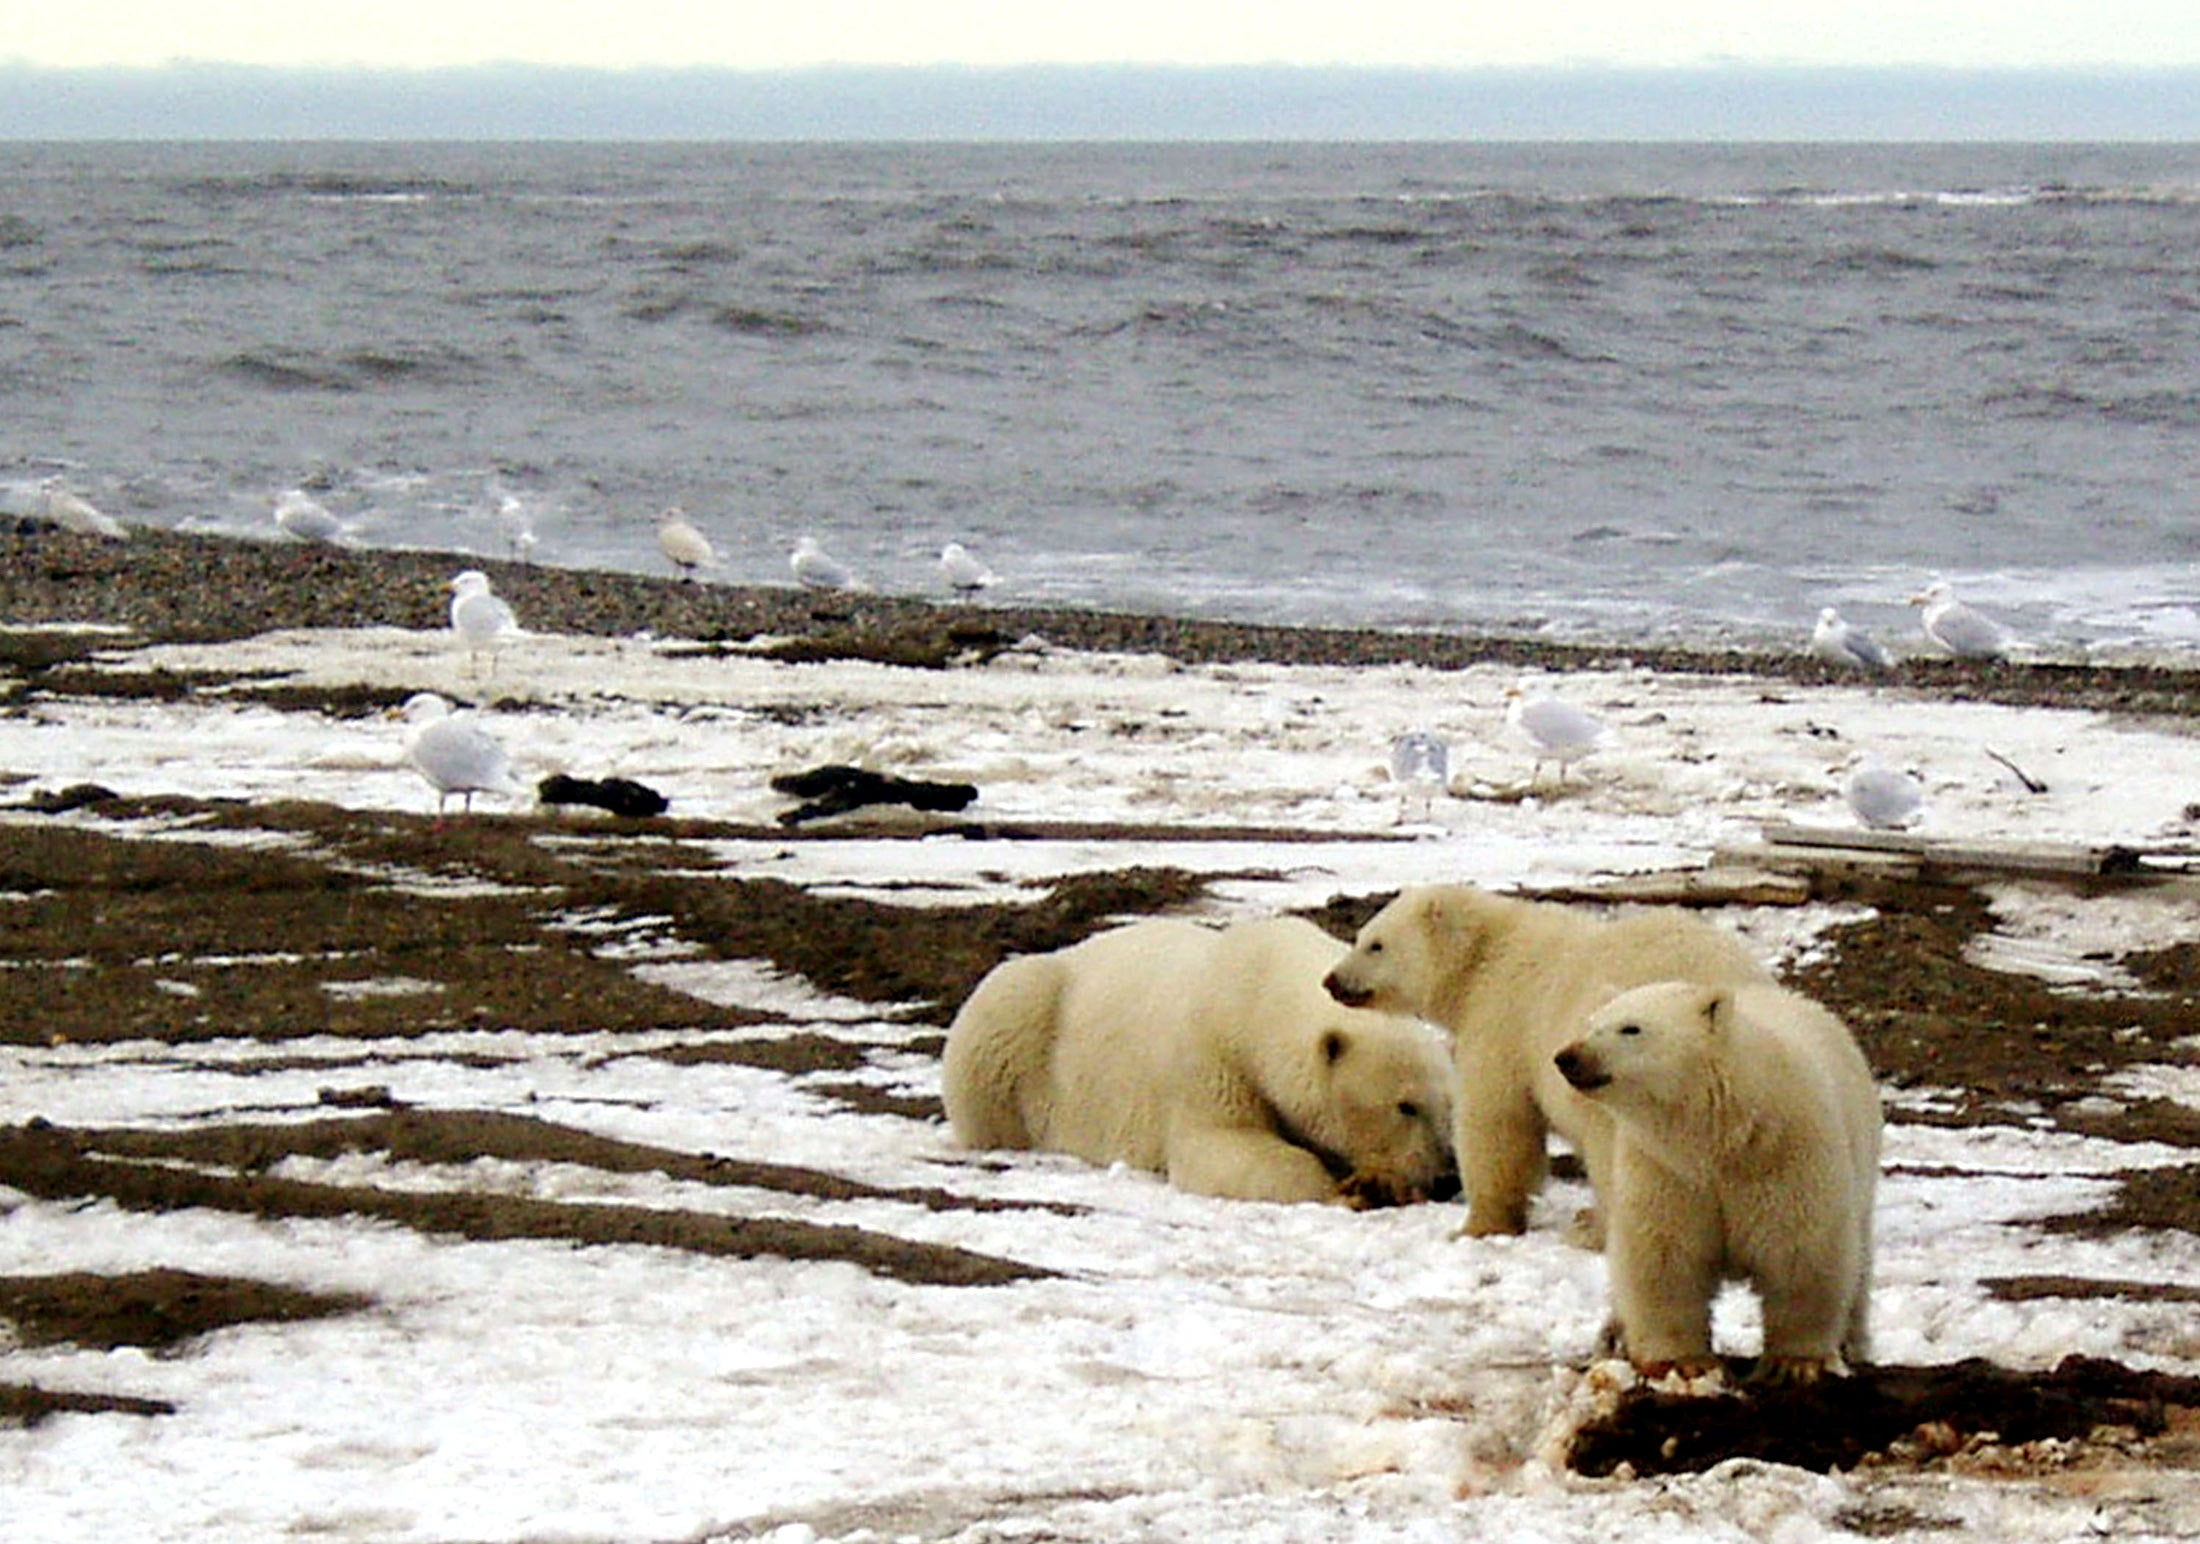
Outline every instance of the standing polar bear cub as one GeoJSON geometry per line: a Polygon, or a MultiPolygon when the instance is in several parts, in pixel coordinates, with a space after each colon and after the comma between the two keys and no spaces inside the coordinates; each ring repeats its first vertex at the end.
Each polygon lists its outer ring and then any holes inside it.
{"type": "Polygon", "coordinates": [[[1763,1352],[1757,1375],[1772,1381],[1809,1381],[1834,1365],[1867,1359],[1874,1202],[1882,1121],[1878,1091],[1863,1056],[1842,1021],[1804,996],[1772,986],[1710,987],[1677,981],[1639,987],[1615,998],[1590,1018],[1582,1037],[1556,1054],[1555,1065],[1571,1085],[1613,1117],[1606,1243],[1616,1318],[1629,1357],[1646,1368],[1702,1371],[1713,1365],[1710,1311],[1721,1279],[1746,1279],[1762,1298],[1763,1352]]]}
{"type": "Polygon", "coordinates": [[[1163,1173],[1180,1188],[1222,1197],[1367,1205],[1426,1198],[1450,1172],[1448,1068],[1434,1036],[1410,1020],[1340,1007],[1322,990],[1322,976],[1344,947],[1311,922],[1277,917],[1218,930],[1181,920],[1146,921],[1110,930],[1061,951],[1006,961],[984,978],[952,1022],[943,1059],[944,1102],[956,1137],[969,1146],[1056,1149],[1099,1163],[1122,1162],[1163,1173]]]}
{"type": "Polygon", "coordinates": [[[1341,1002],[1382,1012],[1417,1015],[1450,1031],[1455,1067],[1455,1144],[1469,1205],[1469,1235],[1524,1233],[1530,1202],[1545,1173],[1548,1132],[1554,1129],[1579,1153],[1600,1203],[1605,1194],[1610,1116],[1571,1087],[1552,1064],[1555,1053],[1574,1039],[1589,1011],[1623,988],[1676,977],[1719,984],[1764,981],[1767,974],[1736,938],[1694,917],[1653,910],[1610,920],[1571,906],[1506,897],[1464,885],[1407,888],[1362,928],[1352,950],[1330,971],[1324,985],[1341,1002]]]}

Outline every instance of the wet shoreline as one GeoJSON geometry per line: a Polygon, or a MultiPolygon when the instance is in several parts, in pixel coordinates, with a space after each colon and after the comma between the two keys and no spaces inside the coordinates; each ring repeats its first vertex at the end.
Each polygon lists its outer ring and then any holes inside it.
{"type": "MultiPolygon", "coordinates": [[[[21,522],[0,527],[0,626],[69,623],[125,629],[149,641],[221,641],[279,629],[381,626],[432,629],[446,625],[445,581],[462,566],[486,570],[530,630],[601,636],[652,635],[732,646],[774,638],[792,659],[864,658],[918,666],[946,666],[1035,635],[1056,647],[1089,652],[1158,653],[1189,663],[1253,662],[1337,666],[1413,665],[1441,671],[1491,664],[1552,671],[1630,667],[1662,672],[1743,675],[1805,687],[1856,683],[1860,677],[1797,649],[1793,653],[1664,645],[1636,648],[1524,638],[1346,628],[1307,628],[1004,604],[956,605],[911,597],[688,582],[654,576],[501,562],[442,552],[301,546],[143,529],[116,543],[21,522]]],[[[1875,679],[1904,690],[1961,700],[2047,705],[2200,719],[2200,666],[1960,661],[1918,656],[1875,679]]]]}

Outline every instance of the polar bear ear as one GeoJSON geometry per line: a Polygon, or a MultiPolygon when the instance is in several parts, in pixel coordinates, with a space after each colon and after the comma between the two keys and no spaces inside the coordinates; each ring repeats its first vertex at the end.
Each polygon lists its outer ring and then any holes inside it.
{"type": "Polygon", "coordinates": [[[1345,1031],[1333,1028],[1324,1032],[1319,1043],[1321,1054],[1326,1063],[1333,1065],[1342,1059],[1349,1048],[1349,1038],[1345,1031]]]}

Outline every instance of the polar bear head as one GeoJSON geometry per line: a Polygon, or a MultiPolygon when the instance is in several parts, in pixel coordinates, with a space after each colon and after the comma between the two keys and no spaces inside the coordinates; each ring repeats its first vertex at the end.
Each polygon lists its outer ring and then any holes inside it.
{"type": "Polygon", "coordinates": [[[1575,1090],[1619,1110],[1673,1109],[1690,1103],[1703,1089],[1734,1010],[1733,989],[1683,981],[1665,981],[1637,987],[1616,995],[1590,1017],[1583,1034],[1553,1057],[1558,1071],[1575,1090]]]}
{"type": "Polygon", "coordinates": [[[1286,1110],[1302,1141],[1311,1141],[1346,1170],[1347,1193],[1361,1204],[1391,1204],[1439,1197],[1456,1189],[1456,1170],[1451,1147],[1450,1062],[1432,1033],[1411,1020],[1332,1007],[1312,1042],[1318,1093],[1296,1110],[1286,1110]]]}
{"type": "Polygon", "coordinates": [[[1494,929],[1498,899],[1470,886],[1419,886],[1404,890],[1361,928],[1349,953],[1325,977],[1323,985],[1337,1001],[1352,1006],[1446,1022],[1445,1003],[1473,973],[1494,929]]]}

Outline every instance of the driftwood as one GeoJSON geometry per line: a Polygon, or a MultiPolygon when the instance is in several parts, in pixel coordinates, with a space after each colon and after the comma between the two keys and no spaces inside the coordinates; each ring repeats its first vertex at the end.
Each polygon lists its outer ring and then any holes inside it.
{"type": "Polygon", "coordinates": [[[1937,839],[1913,834],[1773,823],[1761,827],[1761,844],[1719,850],[1713,857],[1714,866],[1821,874],[1870,874],[1917,878],[2023,877],[2133,886],[2174,885],[2200,880],[2195,851],[2172,848],[2145,849],[2127,844],[2059,844],[1937,839]]]}
{"type": "Polygon", "coordinates": [[[1565,884],[1525,888],[1515,892],[1527,898],[1568,903],[1627,903],[1709,907],[1732,905],[1800,906],[1812,899],[1813,888],[1808,876],[1737,866],[1662,871],[1565,884]]]}

